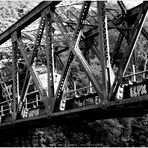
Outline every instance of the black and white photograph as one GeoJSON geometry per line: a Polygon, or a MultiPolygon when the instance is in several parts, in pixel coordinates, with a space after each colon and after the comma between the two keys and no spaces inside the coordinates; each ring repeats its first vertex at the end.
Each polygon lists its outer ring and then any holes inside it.
{"type": "Polygon", "coordinates": [[[95,0],[90,1],[80,0],[61,0],[63,1],[51,0],[46,1],[40,0],[0,0],[0,147],[148,147],[148,12],[148,1],[138,0],[95,0]]]}

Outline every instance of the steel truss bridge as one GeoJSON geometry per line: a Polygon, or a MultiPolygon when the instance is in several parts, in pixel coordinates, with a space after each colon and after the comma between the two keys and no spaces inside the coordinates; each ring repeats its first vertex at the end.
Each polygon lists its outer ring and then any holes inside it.
{"type": "Polygon", "coordinates": [[[1,64],[0,81],[0,128],[3,129],[11,127],[27,126],[41,126],[53,123],[72,122],[81,120],[88,121],[97,119],[118,118],[122,117],[141,116],[147,113],[148,109],[148,90],[147,71],[146,67],[147,61],[147,57],[143,58],[143,61],[137,61],[142,57],[141,53],[146,53],[144,46],[138,48],[140,40],[147,43],[148,35],[146,25],[146,19],[148,7],[148,2],[146,1],[128,10],[122,1],[117,1],[116,8],[110,8],[110,5],[104,1],[90,2],[92,1],[85,1],[80,3],[68,5],[62,5],[60,1],[44,1],[37,6],[0,35],[1,64]],[[10,51],[9,57],[4,58],[3,51],[10,51]],[[111,36],[111,32],[115,34],[115,37],[111,36]],[[11,70],[7,69],[8,65],[11,70]]]}

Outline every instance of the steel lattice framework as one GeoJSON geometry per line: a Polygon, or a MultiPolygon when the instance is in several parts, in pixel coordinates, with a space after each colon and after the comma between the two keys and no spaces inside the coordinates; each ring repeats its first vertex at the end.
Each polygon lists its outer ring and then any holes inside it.
{"type": "MultiPolygon", "coordinates": [[[[0,89],[1,93],[0,104],[0,128],[2,129],[13,126],[46,125],[53,122],[57,122],[61,123],[66,121],[87,120],[121,117],[140,116],[147,112],[147,107],[148,101],[147,94],[148,88],[146,76],[147,70],[145,66],[144,70],[139,68],[137,63],[135,62],[138,56],[141,52],[135,47],[141,35],[146,41],[148,38],[148,34],[144,26],[145,21],[148,8],[148,2],[145,1],[139,5],[131,9],[127,9],[122,1],[117,1],[117,9],[109,8],[108,3],[104,1],[99,1],[95,2],[87,1],[80,3],[69,5],[59,5],[61,1],[44,1],[37,6],[0,35],[0,48],[3,49],[5,43],[10,42],[10,47],[5,47],[12,51],[8,61],[1,58],[1,64],[0,81],[1,85],[0,89]],[[6,67],[2,63],[6,64],[11,63],[12,72],[8,75],[6,67]],[[116,33],[116,39],[112,42],[110,34],[111,30],[116,33]],[[97,64],[94,66],[94,61],[97,64]]],[[[147,64],[147,58],[145,58],[145,65],[147,64]]]]}

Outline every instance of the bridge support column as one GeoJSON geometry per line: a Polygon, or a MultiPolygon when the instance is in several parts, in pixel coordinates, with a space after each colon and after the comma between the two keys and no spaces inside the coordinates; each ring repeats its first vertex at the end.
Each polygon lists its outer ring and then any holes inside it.
{"type": "Polygon", "coordinates": [[[17,107],[19,100],[19,85],[18,87],[19,83],[18,72],[17,55],[18,51],[17,38],[17,32],[14,32],[12,35],[12,60],[13,66],[12,64],[13,68],[12,78],[13,82],[13,111],[12,116],[15,121],[16,118],[17,107]]]}
{"type": "Polygon", "coordinates": [[[48,74],[47,72],[48,82],[48,94],[47,107],[49,108],[48,111],[51,112],[51,110],[53,103],[52,104],[54,97],[54,88],[55,90],[54,85],[54,54],[52,42],[52,30],[53,32],[52,23],[52,18],[50,14],[45,13],[45,20],[46,36],[46,48],[47,62],[47,66],[48,74]]]}

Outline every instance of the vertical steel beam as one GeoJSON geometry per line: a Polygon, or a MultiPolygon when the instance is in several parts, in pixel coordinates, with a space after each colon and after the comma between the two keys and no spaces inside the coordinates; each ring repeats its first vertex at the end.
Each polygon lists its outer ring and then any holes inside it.
{"type": "Polygon", "coordinates": [[[18,76],[18,69],[17,58],[18,48],[17,43],[16,39],[17,41],[17,36],[18,36],[17,32],[15,32],[11,35],[12,39],[12,62],[13,70],[12,74],[13,86],[13,115],[12,113],[13,119],[16,119],[17,110],[19,95],[19,91],[18,87],[19,83],[18,76]]]}
{"type": "Polygon", "coordinates": [[[48,15],[46,12],[45,17],[46,15],[45,20],[46,36],[46,50],[47,64],[47,68],[48,74],[47,72],[48,82],[48,98],[47,103],[49,107],[50,113],[51,111],[51,107],[54,97],[54,54],[52,42],[52,19],[49,13],[48,15]]]}
{"type": "Polygon", "coordinates": [[[105,1],[99,1],[97,2],[98,16],[98,20],[99,24],[98,24],[99,40],[99,44],[98,48],[100,51],[101,57],[102,57],[100,62],[101,62],[102,71],[103,87],[103,92],[104,96],[103,96],[104,98],[103,99],[104,101],[107,100],[108,90],[108,82],[107,67],[107,58],[106,60],[107,52],[106,54],[107,50],[106,52],[107,49],[104,48],[106,48],[105,45],[106,47],[105,43],[106,45],[105,41],[106,43],[105,30],[105,12],[106,14],[105,9],[105,1]]]}
{"type": "Polygon", "coordinates": [[[122,14],[125,15],[127,14],[127,10],[123,2],[124,1],[117,1],[117,2],[120,7],[122,11],[122,14]]]}

